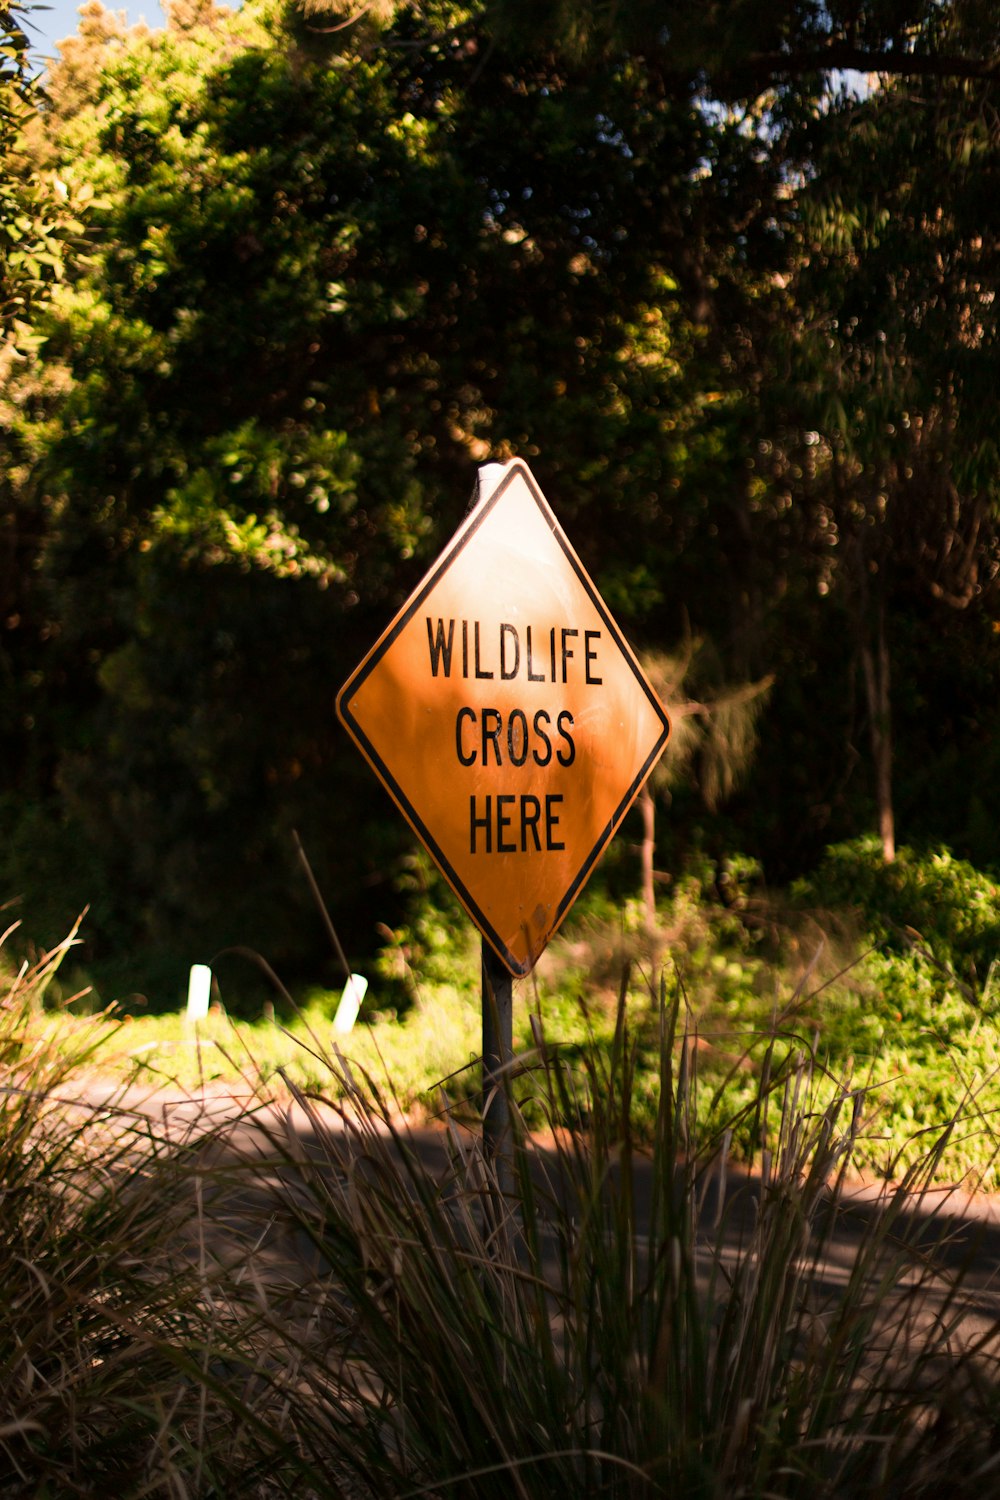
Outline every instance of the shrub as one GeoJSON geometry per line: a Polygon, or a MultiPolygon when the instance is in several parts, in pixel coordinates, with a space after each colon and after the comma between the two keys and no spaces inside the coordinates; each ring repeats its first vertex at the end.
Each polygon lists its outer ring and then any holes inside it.
{"type": "Polygon", "coordinates": [[[792,892],[799,904],[853,911],[862,929],[882,951],[908,958],[915,956],[939,969],[942,987],[956,979],[970,989],[981,990],[1000,951],[1000,884],[943,848],[923,854],[904,847],[891,864],[884,861],[879,840],[873,836],[829,847],[814,875],[796,884],[792,892]]]}
{"type": "Polygon", "coordinates": [[[513,1097],[514,1135],[509,1173],[483,1157],[477,1138],[451,1128],[444,1165],[433,1169],[369,1084],[331,1058],[334,1103],[296,1092],[309,1129],[309,1150],[273,1131],[283,1234],[307,1245],[318,1269],[305,1286],[258,1276],[254,1306],[269,1305],[257,1357],[271,1390],[267,1409],[296,1457],[297,1484],[351,1496],[530,1496],[852,1497],[975,1495],[996,1460],[996,1329],[963,1354],[955,1341],[961,1295],[953,1280],[935,1304],[945,1231],[910,1213],[935,1173],[947,1130],[907,1172],[900,1191],[885,1190],[857,1230],[857,1247],[835,1293],[829,1286],[831,1247],[850,1209],[849,1181],[868,1110],[865,1091],[830,1083],[808,1049],[778,1048],[742,1113],[709,1130],[702,1122],[697,1038],[682,1027],[682,1005],[659,1004],[659,1107],[647,1174],[632,1124],[636,1053],[622,1004],[610,1055],[596,1047],[568,1062],[536,1027],[535,1050],[516,1064],[552,1130],[548,1150],[532,1142],[513,1097]],[[727,1146],[748,1115],[762,1151],[763,1176],[727,1193],[727,1146]]]}

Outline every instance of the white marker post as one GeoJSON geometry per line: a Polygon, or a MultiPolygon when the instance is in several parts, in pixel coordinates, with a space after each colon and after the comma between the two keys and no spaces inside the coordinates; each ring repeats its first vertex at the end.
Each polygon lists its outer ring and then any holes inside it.
{"type": "Polygon", "coordinates": [[[333,1023],[334,1031],[345,1035],[352,1030],[368,987],[368,980],[360,974],[351,973],[345,986],[333,1023]]]}
{"type": "Polygon", "coordinates": [[[196,964],[190,968],[187,1008],[187,1017],[189,1021],[198,1021],[207,1018],[211,993],[212,971],[208,965],[196,964]]]}

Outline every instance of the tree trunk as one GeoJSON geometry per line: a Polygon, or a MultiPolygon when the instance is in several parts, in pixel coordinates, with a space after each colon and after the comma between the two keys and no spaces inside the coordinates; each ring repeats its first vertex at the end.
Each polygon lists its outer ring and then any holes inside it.
{"type": "Polygon", "coordinates": [[[641,789],[638,800],[643,820],[643,839],[641,847],[642,890],[646,913],[647,927],[651,930],[655,927],[656,915],[654,879],[655,833],[655,804],[648,782],[641,789]]]}
{"type": "Polygon", "coordinates": [[[875,646],[868,639],[861,644],[861,658],[864,675],[875,776],[879,832],[885,861],[890,864],[895,858],[895,838],[892,793],[892,750],[891,729],[890,666],[885,626],[884,608],[881,604],[878,609],[875,646]]]}

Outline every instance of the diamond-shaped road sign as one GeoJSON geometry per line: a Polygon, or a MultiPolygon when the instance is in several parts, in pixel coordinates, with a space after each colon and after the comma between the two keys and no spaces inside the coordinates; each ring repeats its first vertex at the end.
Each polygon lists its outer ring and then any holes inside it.
{"type": "Polygon", "coordinates": [[[527,973],[569,910],[666,744],[670,720],[523,461],[508,463],[337,697],[339,717],[436,862],[482,934],[513,974],[527,973]]]}

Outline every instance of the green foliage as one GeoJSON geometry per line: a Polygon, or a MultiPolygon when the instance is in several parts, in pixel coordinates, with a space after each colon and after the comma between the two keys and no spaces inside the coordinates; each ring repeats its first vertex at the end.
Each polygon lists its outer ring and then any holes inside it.
{"type": "MultiPolygon", "coordinates": [[[[621,543],[628,492],[655,482],[671,463],[667,387],[677,376],[667,284],[641,250],[642,205],[628,206],[629,183],[653,191],[652,166],[606,132],[595,97],[492,69],[480,83],[474,57],[435,38],[464,12],[399,22],[417,33],[399,50],[313,36],[279,7],[252,5],[155,36],[127,33],[88,10],[79,48],[52,71],[51,106],[33,146],[38,161],[85,161],[94,193],[95,262],[55,299],[44,326],[46,369],[62,371],[59,393],[21,393],[11,417],[29,459],[17,503],[35,539],[13,577],[33,580],[32,598],[11,581],[12,676],[41,676],[48,693],[22,696],[10,747],[21,778],[40,772],[33,796],[82,829],[96,866],[112,876],[94,896],[94,943],[100,951],[125,919],[142,949],[224,947],[266,927],[273,961],[303,950],[302,906],[288,879],[287,839],[300,822],[337,872],[338,916],[370,953],[376,927],[356,892],[388,877],[404,843],[331,723],[330,699],[414,573],[462,513],[477,456],[535,448],[543,410],[558,387],[559,417],[545,434],[550,472],[572,474],[576,508],[593,516],[592,551],[609,539],[608,576],[632,572],[621,543]],[[113,895],[128,870],[128,915],[113,895]],[[646,429],[639,462],[633,425],[646,429]]],[[[703,132],[696,119],[659,119],[636,80],[618,80],[621,108],[638,92],[643,154],[665,130],[693,165],[703,132]]],[[[390,896],[375,916],[392,927],[399,914],[390,896]]]]}
{"type": "MultiPolygon", "coordinates": [[[[730,1149],[753,1161],[763,1147],[751,1115],[740,1114],[772,1071],[804,1049],[836,1080],[850,1075],[867,1088],[870,1131],[856,1149],[868,1172],[895,1178],[914,1161],[914,1137],[937,1131],[960,1111],[983,1126],[952,1134],[942,1149],[940,1169],[951,1179],[989,1187],[997,1181],[990,1106],[1000,1072],[1000,1053],[993,971],[996,899],[992,880],[944,853],[921,858],[904,850],[896,866],[885,866],[874,839],[832,849],[812,881],[799,883],[791,903],[765,890],[753,861],[694,862],[659,903],[660,932],[652,946],[638,906],[580,912],[540,968],[539,997],[542,1015],[559,1014],[560,1034],[566,1017],[559,1001],[571,996],[591,1019],[593,1040],[607,1039],[603,1026],[628,962],[635,966],[626,991],[640,1049],[633,1094],[637,1128],[651,1131],[658,1106],[655,1081],[656,1015],[643,995],[648,976],[661,972],[670,992],[683,999],[698,1039],[705,1127],[714,1129],[738,1115],[730,1149]],[[887,882],[897,881],[895,898],[887,896],[887,882]]],[[[570,1022],[564,1034],[580,1041],[570,1022]]]]}
{"type": "Polygon", "coordinates": [[[85,214],[93,193],[69,163],[60,171],[34,171],[25,152],[23,132],[31,127],[44,96],[39,80],[32,70],[28,36],[33,5],[29,3],[6,6],[0,14],[0,380],[10,359],[23,359],[38,348],[41,339],[31,320],[74,264],[80,265],[84,247],[85,214]]]}
{"type": "Polygon", "coordinates": [[[950,989],[963,992],[979,1004],[992,967],[1000,954],[1000,885],[991,877],[943,849],[922,853],[909,849],[900,850],[895,861],[887,865],[874,838],[864,838],[830,848],[812,876],[796,884],[793,895],[804,904],[852,911],[862,932],[887,955],[910,959],[915,973],[931,977],[939,994],[950,989]]]}
{"type": "MultiPolygon", "coordinates": [[[[690,847],[752,850],[781,881],[809,866],[825,844],[870,825],[873,793],[854,763],[876,710],[859,704],[859,671],[877,619],[888,620],[903,827],[991,861],[990,806],[925,793],[971,755],[969,785],[991,784],[987,703],[995,701],[996,450],[988,425],[996,352],[994,259],[982,209],[997,171],[991,19],[974,6],[723,8],[469,5],[296,8],[255,0],[233,14],[206,4],[174,5],[165,31],[131,28],[93,0],[50,74],[44,110],[20,131],[9,191],[34,203],[23,242],[6,242],[6,274],[26,279],[18,337],[1,352],[0,676],[10,880],[37,913],[49,898],[26,851],[36,819],[80,843],[93,878],[92,955],[143,954],[140,983],[158,1005],[189,957],[269,932],[271,959],[316,968],[319,948],[287,854],[292,828],[308,829],[351,950],[373,955],[383,926],[407,926],[394,883],[407,838],[331,723],[331,697],[461,515],[478,461],[519,453],[533,460],[580,553],[632,638],[669,658],[683,639],[712,641],[711,715],[682,722],[709,731],[675,783],[662,849],[676,873],[690,847]],[[833,78],[849,59],[883,69],[878,86],[849,94],[833,78]],[[964,671],[918,673],[946,633],[964,671]],[[713,803],[735,789],[723,815],[695,804],[692,773],[713,803]],[[768,698],[722,689],[775,679],[768,698]],[[895,77],[908,58],[925,79],[921,90],[895,77]]],[[[4,99],[32,87],[14,26],[4,99]]]]}
{"type": "Polygon", "coordinates": [[[419,849],[402,861],[397,883],[405,901],[404,921],[394,929],[384,928],[382,935],[386,941],[379,954],[378,969],[382,978],[397,986],[406,1000],[419,999],[423,985],[453,985],[474,994],[481,983],[481,939],[427,854],[419,849]]]}

